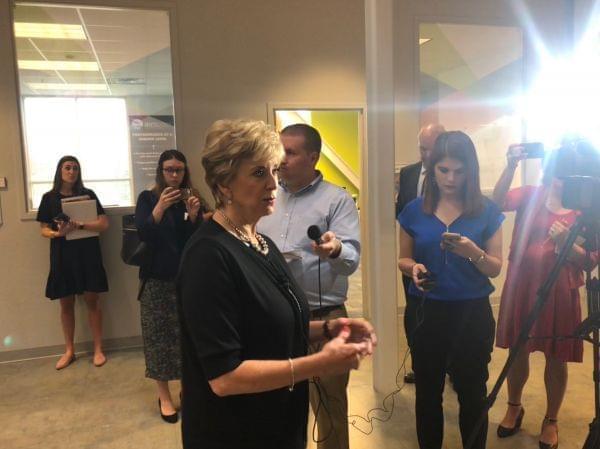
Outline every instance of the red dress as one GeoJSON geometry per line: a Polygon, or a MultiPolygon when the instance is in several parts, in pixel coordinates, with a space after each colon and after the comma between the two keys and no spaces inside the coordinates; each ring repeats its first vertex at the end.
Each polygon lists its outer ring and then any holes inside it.
{"type": "MultiPolygon", "coordinates": [[[[546,189],[542,187],[526,186],[509,191],[503,209],[504,211],[517,211],[509,259],[508,271],[502,294],[498,322],[496,345],[502,348],[510,348],[516,343],[520,330],[536,300],[538,290],[547,277],[557,258],[554,242],[549,238],[548,232],[554,221],[560,221],[568,227],[572,226],[578,216],[575,211],[560,215],[549,211],[545,205],[546,189]]],[[[567,336],[572,335],[574,330],[581,321],[581,313],[579,289],[584,284],[583,267],[568,260],[560,271],[559,276],[550,292],[541,314],[530,332],[526,347],[529,352],[540,351],[561,361],[582,362],[583,344],[580,339],[555,339],[538,337],[567,336]]]]}

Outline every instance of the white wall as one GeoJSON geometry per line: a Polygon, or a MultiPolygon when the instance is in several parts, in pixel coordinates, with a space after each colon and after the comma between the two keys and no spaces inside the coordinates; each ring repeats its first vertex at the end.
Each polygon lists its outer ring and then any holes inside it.
{"type": "MultiPolygon", "coordinates": [[[[366,99],[365,72],[365,13],[363,0],[146,0],[125,0],[120,4],[176,6],[176,28],[174,37],[178,45],[173,51],[178,75],[175,79],[178,147],[189,157],[196,183],[200,182],[199,154],[205,129],[215,119],[229,117],[267,118],[267,102],[365,103],[366,99]]],[[[44,287],[48,269],[48,242],[39,237],[39,224],[23,218],[22,167],[19,162],[21,147],[13,50],[10,44],[9,0],[0,0],[0,156],[0,177],[8,177],[9,188],[0,192],[4,223],[0,228],[0,359],[11,357],[8,351],[62,345],[58,305],[44,299],[44,287]],[[1,345],[7,334],[13,338],[11,346],[1,345]]],[[[419,115],[409,106],[416,101],[418,67],[415,53],[418,19],[475,23],[519,24],[519,17],[509,6],[511,2],[490,0],[394,0],[393,5],[393,54],[395,111],[395,148],[369,148],[370,152],[383,153],[390,161],[389,172],[371,180],[380,187],[392,185],[393,160],[406,164],[417,158],[416,138],[419,115]]],[[[139,335],[138,308],[135,299],[137,283],[135,270],[122,264],[118,256],[120,245],[120,217],[111,215],[111,229],[101,238],[111,291],[104,296],[105,337],[120,339],[139,335]]],[[[551,47],[561,47],[564,27],[564,0],[530,0],[525,2],[542,36],[551,47]]],[[[77,341],[90,340],[83,307],[78,307],[77,341]]],[[[393,226],[392,200],[385,226],[393,226]]],[[[100,4],[116,5],[116,0],[96,0],[100,4]]],[[[371,257],[380,257],[376,250],[371,257]]],[[[507,240],[511,230],[506,227],[507,240]]]]}
{"type": "MultiPolygon", "coordinates": [[[[178,146],[189,158],[196,184],[201,180],[199,156],[205,129],[216,119],[228,117],[244,117],[267,120],[267,102],[346,102],[361,103],[365,101],[364,58],[364,12],[362,0],[263,0],[141,1],[132,0],[134,4],[176,5],[177,27],[174,38],[180,45],[172,50],[181,77],[174,90],[180,94],[176,101],[178,146]]],[[[48,242],[40,237],[38,222],[22,219],[22,186],[18,181],[22,168],[18,161],[20,146],[19,124],[13,51],[10,45],[9,0],[0,0],[0,136],[0,177],[8,177],[9,189],[0,191],[4,223],[0,228],[0,360],[29,354],[34,355],[63,342],[59,322],[59,306],[43,297],[48,268],[48,242]],[[5,336],[12,336],[12,345],[1,344],[5,336]],[[12,353],[6,352],[39,348],[35,351],[12,353]]],[[[139,310],[135,300],[137,285],[137,271],[120,262],[120,216],[110,216],[111,228],[101,239],[105,266],[108,272],[110,293],[103,295],[106,339],[121,339],[139,335],[139,310]]],[[[85,321],[84,307],[80,304],[77,311],[76,340],[91,340],[85,321]]]]}

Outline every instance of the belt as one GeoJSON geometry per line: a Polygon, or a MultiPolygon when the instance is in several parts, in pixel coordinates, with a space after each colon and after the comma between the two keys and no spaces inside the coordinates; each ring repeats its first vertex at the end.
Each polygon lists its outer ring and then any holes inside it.
{"type": "Polygon", "coordinates": [[[329,313],[336,310],[342,310],[344,307],[344,305],[334,305],[330,306],[326,306],[321,308],[315,309],[310,311],[310,317],[312,318],[317,317],[328,314],[329,313]]]}

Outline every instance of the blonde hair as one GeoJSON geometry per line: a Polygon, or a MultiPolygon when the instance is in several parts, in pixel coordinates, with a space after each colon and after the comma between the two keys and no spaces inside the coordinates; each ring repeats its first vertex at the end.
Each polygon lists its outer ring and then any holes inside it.
{"type": "Polygon", "coordinates": [[[278,134],[273,127],[263,122],[243,119],[231,120],[226,119],[214,122],[208,129],[205,140],[205,145],[202,151],[202,162],[205,172],[205,181],[211,190],[216,202],[216,207],[222,206],[223,200],[218,185],[226,186],[234,179],[238,172],[241,163],[247,160],[260,161],[272,161],[276,159],[277,163],[283,160],[285,153],[278,134]]]}

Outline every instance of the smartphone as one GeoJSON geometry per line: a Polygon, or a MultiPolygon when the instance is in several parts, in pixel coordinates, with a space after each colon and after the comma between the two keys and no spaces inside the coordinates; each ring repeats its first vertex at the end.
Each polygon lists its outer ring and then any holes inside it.
{"type": "Polygon", "coordinates": [[[57,223],[62,222],[68,223],[70,221],[70,217],[62,212],[57,215],[57,216],[53,218],[53,221],[57,223]]]}
{"type": "Polygon", "coordinates": [[[544,158],[545,151],[544,150],[544,146],[542,142],[530,142],[526,143],[521,143],[519,147],[522,147],[522,151],[527,159],[539,159],[544,158]]]}
{"type": "Polygon", "coordinates": [[[461,235],[460,233],[444,232],[442,235],[442,239],[448,241],[456,241],[461,239],[461,235]]]}
{"type": "Polygon", "coordinates": [[[181,198],[181,199],[185,201],[194,196],[191,188],[182,188],[181,190],[180,188],[181,198]]]}

